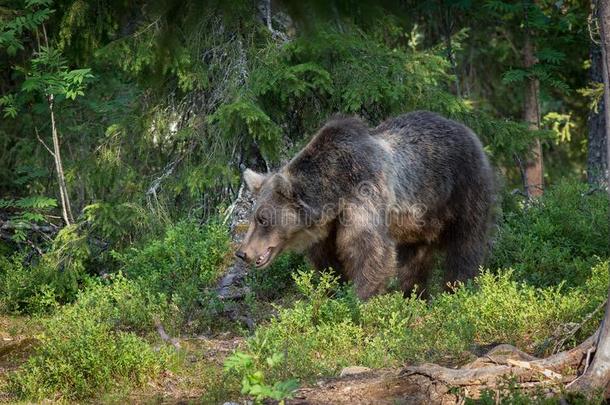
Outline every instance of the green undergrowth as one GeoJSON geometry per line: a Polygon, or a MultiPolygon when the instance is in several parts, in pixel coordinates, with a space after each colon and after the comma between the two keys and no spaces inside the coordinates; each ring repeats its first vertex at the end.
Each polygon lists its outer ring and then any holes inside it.
{"type": "Polygon", "coordinates": [[[74,304],[65,306],[49,319],[44,321],[44,332],[37,336],[40,342],[35,352],[21,368],[11,376],[10,390],[19,398],[34,400],[53,398],[70,401],[96,397],[114,388],[140,386],[159,374],[169,360],[169,353],[162,349],[158,352],[141,336],[151,329],[157,315],[163,312],[163,305],[141,290],[137,284],[119,275],[108,285],[97,283],[82,293],[74,304]]]}
{"type": "MultiPolygon", "coordinates": [[[[471,358],[473,351],[491,344],[509,343],[534,354],[542,355],[551,351],[550,340],[563,330],[563,326],[572,322],[580,322],[606,298],[608,280],[608,262],[601,262],[592,268],[590,277],[581,287],[568,289],[564,286],[538,288],[515,280],[515,273],[512,269],[497,272],[483,271],[473,282],[459,288],[453,294],[445,293],[436,296],[428,304],[414,295],[406,299],[398,292],[375,297],[366,302],[358,302],[351,288],[339,285],[333,273],[323,273],[318,276],[312,272],[302,271],[294,278],[303,297],[288,308],[279,308],[277,317],[259,327],[248,343],[248,352],[260,360],[277,353],[286,353],[285,363],[281,370],[265,370],[277,379],[298,378],[306,379],[327,375],[336,375],[343,367],[357,365],[379,368],[397,366],[406,363],[429,361],[450,364],[459,364],[471,358]]],[[[602,314],[598,313],[574,335],[568,338],[568,343],[574,343],[591,333],[599,323],[602,314]]]]}
{"type": "Polygon", "coordinates": [[[87,243],[85,235],[76,226],[72,225],[64,228],[58,233],[46,252],[40,256],[31,251],[28,255],[22,251],[15,251],[12,255],[0,256],[0,311],[4,313],[21,314],[47,314],[52,312],[60,306],[74,301],[82,288],[93,279],[92,274],[87,271],[90,264],[91,250],[87,243]]]}
{"type": "Polygon", "coordinates": [[[194,332],[204,330],[210,327],[214,316],[220,309],[221,304],[215,297],[214,288],[218,279],[223,273],[232,255],[228,230],[224,226],[212,221],[204,227],[192,222],[185,221],[169,227],[161,238],[150,241],[141,247],[131,249],[114,255],[122,264],[121,270],[126,277],[137,280],[143,290],[153,294],[163,294],[171,306],[176,309],[176,315],[173,319],[174,327],[183,329],[187,327],[194,332]]]}
{"type": "Polygon", "coordinates": [[[540,199],[526,205],[514,196],[506,196],[504,200],[504,210],[501,216],[493,248],[487,266],[492,269],[513,268],[516,278],[536,286],[548,286],[563,283],[569,286],[581,285],[590,275],[592,266],[601,258],[606,259],[610,255],[608,246],[609,234],[608,221],[609,213],[608,194],[601,190],[589,189],[587,184],[565,180],[548,188],[540,199]]]}

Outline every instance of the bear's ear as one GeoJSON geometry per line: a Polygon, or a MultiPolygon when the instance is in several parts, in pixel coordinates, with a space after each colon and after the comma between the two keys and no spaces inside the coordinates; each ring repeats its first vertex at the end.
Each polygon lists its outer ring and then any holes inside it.
{"type": "Polygon", "coordinates": [[[263,174],[254,171],[250,169],[246,169],[243,174],[244,179],[248,188],[253,194],[257,194],[259,192],[262,185],[267,176],[263,174]]]}

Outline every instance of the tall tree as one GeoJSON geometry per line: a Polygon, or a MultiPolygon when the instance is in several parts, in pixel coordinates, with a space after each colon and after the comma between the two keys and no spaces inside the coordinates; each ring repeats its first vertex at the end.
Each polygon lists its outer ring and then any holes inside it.
{"type": "MultiPolygon", "coordinates": [[[[533,197],[537,197],[543,194],[543,160],[542,149],[540,139],[536,138],[533,142],[531,147],[530,154],[526,163],[525,172],[525,185],[528,196],[533,197]]],[[[539,100],[540,86],[539,80],[535,75],[530,75],[525,82],[524,109],[524,119],[529,125],[530,129],[536,130],[540,130],[540,104],[539,100]]],[[[525,27],[523,53],[523,61],[524,69],[529,70],[537,63],[537,59],[535,55],[535,45],[533,41],[528,12],[529,4],[524,4],[525,16],[525,27]]]]}
{"type": "Polygon", "coordinates": [[[51,7],[52,2],[48,0],[33,0],[26,3],[22,9],[11,10],[12,17],[0,21],[0,49],[5,48],[8,54],[14,56],[20,50],[27,50],[27,63],[13,66],[14,72],[23,77],[19,90],[12,94],[6,94],[0,97],[0,104],[3,108],[5,117],[17,118],[19,112],[18,108],[27,109],[32,100],[27,98],[26,94],[44,97],[50,118],[51,126],[52,147],[47,146],[39,134],[38,127],[34,126],[37,139],[53,157],[59,190],[63,220],[67,226],[74,222],[62,159],[57,116],[57,103],[64,99],[73,100],[78,96],[84,95],[84,80],[92,77],[89,69],[80,69],[70,70],[67,62],[59,50],[52,45],[48,37],[45,23],[55,11],[51,7]],[[35,40],[36,46],[29,45],[35,40]]]}
{"type": "MultiPolygon", "coordinates": [[[[592,108],[588,117],[588,142],[587,165],[587,176],[589,184],[596,185],[606,182],[606,172],[608,168],[608,163],[606,149],[605,114],[606,104],[602,98],[595,108],[592,108]]],[[[602,51],[598,44],[592,43],[590,54],[591,59],[590,78],[593,85],[599,84],[603,84],[603,70],[602,51]]]]}
{"type": "MultiPolygon", "coordinates": [[[[596,346],[596,352],[590,367],[586,371],[577,383],[577,387],[585,390],[591,387],[602,388],[607,392],[610,387],[610,285],[609,285],[605,316],[600,327],[600,331],[596,346]]],[[[602,56],[604,91],[604,102],[606,106],[610,105],[610,0],[597,0],[597,12],[599,24],[600,37],[602,56]]],[[[610,125],[606,125],[605,129],[607,153],[610,155],[610,125]]],[[[606,123],[610,123],[610,108],[604,108],[604,116],[606,123]]],[[[610,188],[608,191],[610,197],[610,188]]]]}

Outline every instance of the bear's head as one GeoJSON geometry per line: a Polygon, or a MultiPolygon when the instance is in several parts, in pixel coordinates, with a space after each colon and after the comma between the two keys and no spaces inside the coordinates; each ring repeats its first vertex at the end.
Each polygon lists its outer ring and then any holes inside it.
{"type": "Polygon", "coordinates": [[[246,169],[244,173],[244,179],[250,191],[254,194],[256,201],[248,231],[241,245],[235,255],[259,268],[266,268],[277,255],[287,248],[291,248],[308,233],[308,229],[312,224],[313,210],[298,196],[294,180],[285,172],[262,174],[246,169]]]}

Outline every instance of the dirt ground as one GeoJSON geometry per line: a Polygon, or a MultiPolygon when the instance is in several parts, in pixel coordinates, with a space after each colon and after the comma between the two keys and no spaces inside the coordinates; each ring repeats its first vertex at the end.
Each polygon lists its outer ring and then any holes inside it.
{"type": "Polygon", "coordinates": [[[340,404],[377,404],[381,405],[410,404],[429,404],[429,397],[420,391],[420,387],[415,384],[405,384],[404,380],[400,375],[400,370],[394,369],[381,369],[344,377],[322,380],[314,386],[298,390],[294,398],[286,403],[293,405],[317,404],[321,405],[340,404]]]}

